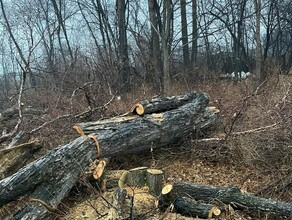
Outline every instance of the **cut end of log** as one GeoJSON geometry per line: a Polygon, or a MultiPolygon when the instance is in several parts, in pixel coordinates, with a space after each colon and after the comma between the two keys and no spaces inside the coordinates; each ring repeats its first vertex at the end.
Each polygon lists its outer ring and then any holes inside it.
{"type": "Polygon", "coordinates": [[[93,173],[93,176],[95,180],[99,179],[102,175],[104,171],[106,165],[106,161],[104,160],[100,160],[99,163],[93,173]]]}
{"type": "Polygon", "coordinates": [[[221,210],[220,209],[216,207],[212,207],[209,212],[208,218],[212,218],[214,216],[219,216],[221,214],[221,210]]]}
{"type": "Polygon", "coordinates": [[[214,113],[215,113],[215,114],[220,112],[221,111],[214,106],[209,107],[210,110],[214,113]]]}
{"type": "Polygon", "coordinates": [[[162,190],[162,195],[165,195],[171,192],[173,188],[173,185],[172,184],[168,184],[164,186],[162,190]]]}
{"type": "Polygon", "coordinates": [[[147,169],[147,172],[153,175],[156,175],[163,174],[163,171],[158,169],[147,169]]]}
{"type": "Polygon", "coordinates": [[[131,109],[131,113],[141,115],[145,114],[144,113],[144,108],[142,104],[138,103],[134,105],[131,109]]]}
{"type": "Polygon", "coordinates": [[[76,125],[75,126],[74,124],[73,129],[77,130],[75,131],[82,136],[86,135],[84,133],[84,132],[80,126],[76,125]]]}

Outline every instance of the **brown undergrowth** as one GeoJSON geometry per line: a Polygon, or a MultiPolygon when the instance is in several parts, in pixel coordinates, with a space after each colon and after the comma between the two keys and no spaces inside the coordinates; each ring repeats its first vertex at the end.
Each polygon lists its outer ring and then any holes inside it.
{"type": "MultiPolygon", "coordinates": [[[[178,81],[172,85],[171,95],[180,95],[192,90],[207,92],[210,96],[210,106],[216,106],[220,111],[221,122],[217,129],[212,132],[196,134],[197,136],[187,137],[179,143],[149,152],[145,152],[141,154],[112,158],[107,169],[128,169],[143,166],[165,170],[167,182],[184,181],[221,186],[235,185],[244,191],[269,198],[292,202],[292,193],[291,184],[281,185],[285,181],[285,177],[292,172],[292,137],[291,126],[292,104],[291,91],[292,77],[283,75],[271,74],[264,83],[256,87],[252,78],[240,81],[236,83],[232,81],[208,80],[199,83],[188,80],[178,81]],[[204,139],[211,137],[223,137],[221,141],[202,142],[198,143],[195,139],[204,139]]],[[[71,128],[75,122],[102,119],[126,113],[138,100],[150,99],[159,95],[149,87],[143,85],[138,92],[130,92],[122,94],[116,94],[108,104],[91,115],[83,118],[66,118],[42,129],[34,135],[41,137],[47,143],[43,153],[53,147],[71,140],[76,137],[71,128]]],[[[23,128],[28,130],[41,124],[46,120],[72,112],[85,112],[89,102],[82,93],[65,97],[55,93],[48,94],[37,93],[34,100],[43,104],[46,111],[46,117],[24,123],[23,128]]],[[[96,191],[88,191],[76,194],[72,193],[64,202],[67,214],[63,219],[85,219],[89,213],[96,217],[98,212],[106,212],[104,198],[96,191]]],[[[175,214],[168,213],[170,217],[165,218],[165,213],[161,213],[153,207],[138,214],[139,219],[185,219],[175,214]]],[[[262,214],[254,215],[241,211],[232,211],[221,219],[269,219],[269,217],[262,214]]],[[[110,100],[110,96],[99,97],[95,106],[102,106],[110,100]]]]}
{"type": "MultiPolygon", "coordinates": [[[[107,169],[129,169],[141,166],[146,166],[164,170],[166,174],[166,181],[171,182],[184,181],[221,186],[228,186],[233,185],[237,186],[243,191],[265,197],[291,202],[292,194],[291,183],[280,187],[292,169],[292,145],[291,120],[292,110],[291,87],[292,79],[288,76],[271,75],[261,86],[255,88],[253,79],[249,79],[235,83],[230,81],[220,81],[209,83],[202,83],[192,87],[183,82],[172,86],[172,94],[177,95],[190,90],[204,91],[210,95],[210,105],[220,109],[221,123],[215,132],[209,133],[203,133],[196,137],[187,137],[179,143],[174,145],[141,154],[114,158],[107,169]],[[196,138],[206,138],[215,136],[225,137],[225,140],[218,142],[197,142],[196,138]]],[[[142,95],[127,94],[118,101],[111,103],[110,109],[116,112],[125,112],[136,100],[154,97],[156,95],[150,92],[146,92],[142,95]]],[[[189,219],[173,213],[160,213],[153,206],[151,210],[146,210],[138,215],[140,219],[189,219]]],[[[266,214],[252,214],[242,211],[231,211],[220,219],[271,219],[266,214]]],[[[69,219],[81,212],[87,213],[88,209],[83,206],[84,201],[79,201],[78,209],[73,205],[65,219],[69,219]]],[[[89,201],[98,201],[98,196],[89,201]]],[[[97,202],[97,207],[103,206],[97,202]]]]}

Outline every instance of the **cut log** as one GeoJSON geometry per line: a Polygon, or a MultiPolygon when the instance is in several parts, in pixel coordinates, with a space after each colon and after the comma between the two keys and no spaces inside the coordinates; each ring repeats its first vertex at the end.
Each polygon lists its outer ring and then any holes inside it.
{"type": "Polygon", "coordinates": [[[181,197],[183,198],[177,198],[173,203],[174,208],[176,212],[185,216],[197,217],[202,218],[207,218],[209,219],[215,217],[219,217],[221,213],[221,210],[217,207],[213,205],[204,203],[199,203],[197,202],[193,199],[185,197],[181,197]]]}
{"type": "MultiPolygon", "coordinates": [[[[21,169],[14,175],[0,181],[0,207],[22,196],[28,194],[33,198],[42,200],[55,208],[68,193],[79,177],[89,165],[90,160],[94,160],[98,157],[111,157],[117,155],[126,154],[163,146],[180,140],[196,130],[212,126],[217,122],[218,117],[214,112],[207,107],[209,97],[205,94],[200,94],[193,101],[176,109],[158,114],[139,116],[130,116],[110,119],[96,122],[83,123],[76,125],[83,134],[91,134],[91,138],[83,136],[65,145],[51,151],[36,161],[21,169]],[[95,137],[94,142],[92,137],[95,137]]],[[[15,216],[15,219],[20,219],[25,216],[30,216],[32,219],[44,217],[48,214],[48,211],[42,207],[34,204],[28,204],[24,209],[15,216]]]]}
{"type": "Polygon", "coordinates": [[[100,150],[102,156],[110,156],[114,154],[121,153],[127,154],[139,151],[161,146],[178,141],[182,138],[189,135],[197,130],[206,129],[214,125],[218,122],[218,115],[211,110],[207,105],[208,101],[208,96],[205,94],[201,94],[192,102],[172,110],[157,114],[144,115],[143,117],[135,116],[130,116],[120,117],[94,122],[80,123],[74,126],[77,132],[82,135],[88,135],[95,136],[98,141],[100,150]]]}
{"type": "Polygon", "coordinates": [[[191,102],[197,97],[197,93],[195,92],[191,92],[181,96],[164,97],[162,98],[157,98],[150,100],[145,100],[138,103],[134,105],[131,109],[131,113],[139,115],[149,114],[154,113],[158,113],[171,110],[174,109],[191,102]]]}
{"type": "MultiPolygon", "coordinates": [[[[56,209],[61,200],[67,195],[78,179],[80,175],[86,169],[89,164],[90,159],[96,157],[96,152],[93,141],[85,137],[81,137],[68,144],[53,150],[34,162],[22,168],[15,174],[0,181],[0,207],[11,201],[18,199],[19,197],[27,194],[32,198],[40,200],[44,202],[53,208],[56,209]]],[[[48,215],[52,214],[45,208],[35,203],[28,203],[22,210],[15,214],[14,219],[41,219],[48,218],[48,215]]]]}
{"type": "Polygon", "coordinates": [[[259,212],[259,211],[267,213],[278,216],[287,217],[292,217],[292,204],[259,197],[241,192],[239,188],[235,187],[228,187],[224,188],[212,186],[199,185],[195,184],[186,183],[182,182],[183,183],[176,183],[171,188],[168,184],[167,189],[162,190],[168,194],[168,200],[174,201],[177,197],[178,198],[186,197],[194,199],[198,201],[203,201],[207,203],[211,203],[213,201],[219,201],[231,205],[235,209],[245,209],[254,212],[259,212]]]}

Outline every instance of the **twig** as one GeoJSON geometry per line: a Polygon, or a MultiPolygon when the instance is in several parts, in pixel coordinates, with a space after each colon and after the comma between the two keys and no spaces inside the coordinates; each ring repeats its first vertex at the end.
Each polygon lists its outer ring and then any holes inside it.
{"type": "MultiPolygon", "coordinates": [[[[274,123],[274,124],[261,127],[244,131],[238,132],[233,132],[229,134],[228,133],[228,137],[233,136],[237,136],[249,134],[254,133],[258,133],[263,132],[269,130],[273,130],[278,129],[277,125],[280,123],[274,123]]],[[[221,137],[208,138],[197,140],[194,141],[198,143],[211,142],[218,142],[227,140],[227,135],[225,134],[221,137]]]]}

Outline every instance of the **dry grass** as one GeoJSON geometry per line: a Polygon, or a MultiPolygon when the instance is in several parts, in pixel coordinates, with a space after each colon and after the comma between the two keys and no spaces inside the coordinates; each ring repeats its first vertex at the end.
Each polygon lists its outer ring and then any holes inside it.
{"type": "MultiPolygon", "coordinates": [[[[254,79],[249,79],[236,83],[230,81],[208,80],[197,82],[187,79],[183,79],[172,85],[171,95],[180,95],[192,90],[207,92],[210,96],[210,106],[215,106],[220,109],[221,123],[215,132],[208,134],[203,134],[204,137],[226,134],[228,138],[225,142],[197,143],[187,136],[181,143],[161,149],[130,156],[113,158],[108,169],[129,169],[140,166],[154,167],[164,170],[169,181],[185,181],[222,186],[236,185],[243,190],[252,193],[258,193],[262,196],[292,202],[292,189],[288,187],[279,192],[277,188],[279,181],[285,177],[292,169],[292,137],[291,124],[292,106],[291,91],[292,77],[283,75],[271,74],[266,82],[255,92],[254,79]],[[269,125],[277,123],[276,129],[269,129],[260,133],[251,133],[244,135],[232,136],[232,133],[240,132],[269,125]],[[268,191],[260,191],[267,186],[271,186],[268,191]]],[[[47,118],[28,119],[22,127],[28,130],[41,124],[46,120],[68,113],[85,111],[87,107],[87,100],[82,92],[78,92],[73,98],[69,95],[64,97],[61,93],[47,92],[32,95],[36,98],[30,105],[40,105],[47,110],[47,118]]],[[[158,95],[151,87],[143,84],[138,91],[120,94],[120,99],[114,98],[106,108],[96,112],[85,120],[97,120],[122,114],[128,111],[138,100],[150,99],[158,95]]],[[[35,134],[45,140],[47,150],[77,137],[70,128],[81,119],[68,118],[48,126],[35,134]]],[[[92,207],[87,205],[90,200],[96,209],[100,208],[98,204],[99,195],[85,194],[79,196],[87,198],[82,200],[78,197],[71,196],[63,203],[70,208],[65,219],[74,219],[83,215],[85,211],[95,213],[92,207]]],[[[252,216],[244,212],[234,211],[221,219],[269,219],[265,216],[260,214],[252,216]]],[[[145,215],[139,219],[162,219],[162,214],[155,209],[145,211],[145,215]]],[[[104,90],[95,100],[94,106],[103,106],[110,98],[104,90]]],[[[175,215],[172,219],[185,219],[180,216],[175,215]]]]}

